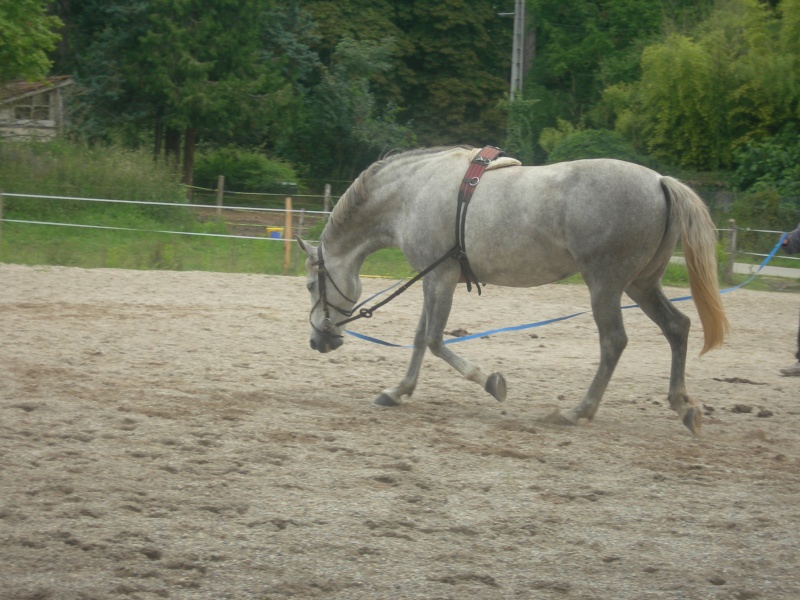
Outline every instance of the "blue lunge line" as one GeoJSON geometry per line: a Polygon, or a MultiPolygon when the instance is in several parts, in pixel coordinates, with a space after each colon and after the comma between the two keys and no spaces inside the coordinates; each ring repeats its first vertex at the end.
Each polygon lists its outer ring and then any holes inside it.
{"type": "Polygon", "coordinates": [[[782,245],[789,233],[784,232],[781,235],[779,240],[775,246],[762,262],[756,271],[744,282],[738,285],[721,291],[720,293],[726,293],[740,288],[750,283],[767,264],[771,261],[782,245]]]}
{"type": "MultiPolygon", "coordinates": [[[[573,318],[591,312],[587,310],[538,322],[489,330],[482,332],[445,340],[443,344],[450,344],[467,341],[474,339],[504,332],[515,331],[538,327],[573,318]]],[[[778,242],[762,262],[756,271],[744,282],[720,291],[721,294],[731,292],[743,287],[752,281],[772,259],[780,249],[784,240],[788,234],[783,232],[778,242]]],[[[400,347],[411,348],[411,345],[401,345],[392,343],[352,331],[346,330],[349,335],[367,341],[381,345],[392,347],[400,347]]],[[[670,299],[671,303],[689,300],[693,297],[691,295],[670,299]]],[[[372,296],[369,300],[391,289],[400,283],[400,282],[372,296]]],[[[623,310],[638,307],[638,303],[621,307],[623,310]]],[[[363,305],[367,300],[359,305],[363,305]]]]}

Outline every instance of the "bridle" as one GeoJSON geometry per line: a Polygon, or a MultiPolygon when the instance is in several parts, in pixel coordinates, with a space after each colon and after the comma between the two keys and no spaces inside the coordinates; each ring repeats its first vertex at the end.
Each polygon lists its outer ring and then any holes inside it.
{"type": "Polygon", "coordinates": [[[350,320],[354,310],[345,310],[328,301],[326,283],[328,280],[342,298],[348,302],[354,304],[356,303],[345,295],[327,271],[324,261],[321,244],[317,249],[317,261],[313,264],[318,268],[317,281],[319,294],[319,298],[312,308],[309,317],[309,321],[313,329],[325,337],[344,337],[335,333],[335,328],[350,320]],[[324,317],[323,325],[321,330],[315,326],[311,317],[315,308],[320,304],[322,305],[324,317]],[[334,324],[331,314],[332,310],[348,318],[334,324]]]}

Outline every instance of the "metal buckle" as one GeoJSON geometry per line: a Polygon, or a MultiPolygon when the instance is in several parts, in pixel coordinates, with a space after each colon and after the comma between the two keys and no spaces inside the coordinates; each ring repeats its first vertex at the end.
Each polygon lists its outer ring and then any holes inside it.
{"type": "Polygon", "coordinates": [[[480,155],[475,157],[472,161],[474,163],[479,164],[485,166],[489,166],[491,162],[487,157],[481,156],[480,155]]]}
{"type": "Polygon", "coordinates": [[[480,178],[476,176],[477,177],[473,177],[470,179],[465,179],[464,178],[463,183],[467,184],[473,187],[477,186],[480,180],[480,178]]]}

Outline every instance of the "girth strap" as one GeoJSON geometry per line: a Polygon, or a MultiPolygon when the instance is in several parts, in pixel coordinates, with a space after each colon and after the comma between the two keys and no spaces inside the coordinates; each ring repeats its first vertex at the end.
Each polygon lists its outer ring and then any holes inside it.
{"type": "Polygon", "coordinates": [[[504,154],[501,149],[493,146],[486,146],[477,154],[470,164],[459,188],[455,228],[456,226],[456,246],[458,250],[456,257],[460,263],[463,277],[466,283],[468,292],[471,292],[473,282],[480,296],[481,287],[470,266],[466,251],[465,231],[466,215],[469,202],[484,172],[491,162],[504,154]]]}

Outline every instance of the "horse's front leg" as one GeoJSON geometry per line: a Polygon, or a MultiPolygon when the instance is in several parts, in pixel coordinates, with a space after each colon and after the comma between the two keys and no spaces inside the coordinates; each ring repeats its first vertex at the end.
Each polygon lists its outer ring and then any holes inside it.
{"type": "Polygon", "coordinates": [[[427,316],[427,322],[425,338],[425,343],[434,355],[442,359],[458,371],[463,377],[480,385],[499,401],[505,400],[507,392],[506,380],[501,373],[493,373],[488,376],[477,366],[459,356],[443,343],[443,335],[452,305],[452,298],[457,284],[460,267],[443,274],[439,274],[438,269],[425,278],[424,284],[425,309],[427,316]]]}
{"type": "Polygon", "coordinates": [[[394,407],[399,405],[401,397],[405,395],[411,396],[416,386],[422,362],[426,348],[426,312],[424,306],[415,335],[411,361],[405,376],[402,380],[399,385],[384,390],[373,402],[374,405],[384,407],[394,407]]]}

